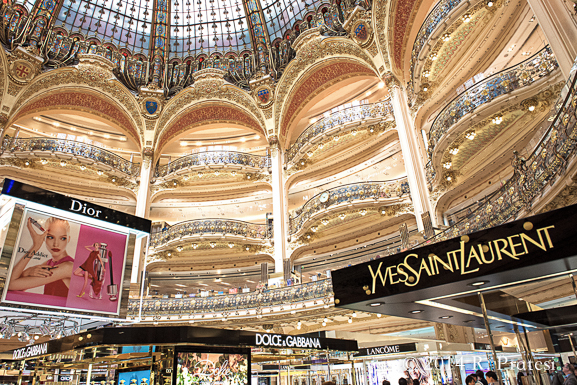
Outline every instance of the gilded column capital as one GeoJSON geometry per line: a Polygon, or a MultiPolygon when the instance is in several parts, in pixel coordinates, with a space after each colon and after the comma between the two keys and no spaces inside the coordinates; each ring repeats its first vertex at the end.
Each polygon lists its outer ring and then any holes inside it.
{"type": "Polygon", "coordinates": [[[387,88],[392,89],[396,88],[397,89],[401,89],[401,84],[399,80],[389,71],[390,72],[385,73],[384,77],[384,81],[387,87],[387,88]]]}

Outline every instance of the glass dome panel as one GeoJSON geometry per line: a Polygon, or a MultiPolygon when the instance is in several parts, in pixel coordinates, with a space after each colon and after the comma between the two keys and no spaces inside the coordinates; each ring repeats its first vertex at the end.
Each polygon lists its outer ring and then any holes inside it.
{"type": "Polygon", "coordinates": [[[251,48],[250,35],[248,31],[244,7],[241,0],[173,0],[171,8],[171,57],[177,56],[182,58],[203,53],[209,54],[215,51],[225,53],[229,51],[240,51],[251,48]]]}
{"type": "Polygon", "coordinates": [[[65,0],[58,16],[56,25],[61,26],[72,32],[80,32],[88,38],[95,37],[103,42],[111,42],[119,48],[127,48],[133,53],[148,52],[150,44],[150,26],[152,18],[152,0],[134,0],[130,1],[114,0],[65,0]]]}
{"type": "Polygon", "coordinates": [[[301,1],[295,0],[261,0],[261,4],[269,33],[271,42],[278,38],[282,39],[285,32],[293,27],[295,22],[299,20],[303,20],[306,14],[317,9],[323,2],[318,0],[301,1]]]}
{"type": "Polygon", "coordinates": [[[17,0],[12,3],[17,4],[24,6],[28,11],[29,12],[31,11],[34,5],[35,1],[33,0],[17,0]]]}

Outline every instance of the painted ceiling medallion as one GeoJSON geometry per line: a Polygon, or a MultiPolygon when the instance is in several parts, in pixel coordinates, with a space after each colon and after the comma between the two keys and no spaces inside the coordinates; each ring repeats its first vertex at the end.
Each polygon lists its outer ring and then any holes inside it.
{"type": "Polygon", "coordinates": [[[161,111],[162,107],[161,103],[157,99],[152,97],[148,97],[143,99],[143,106],[145,113],[149,117],[154,117],[158,116],[161,111]]]}
{"type": "Polygon", "coordinates": [[[352,29],[352,34],[355,40],[361,47],[365,47],[369,45],[372,41],[373,33],[372,29],[369,23],[366,20],[362,19],[355,22],[352,29]]]}

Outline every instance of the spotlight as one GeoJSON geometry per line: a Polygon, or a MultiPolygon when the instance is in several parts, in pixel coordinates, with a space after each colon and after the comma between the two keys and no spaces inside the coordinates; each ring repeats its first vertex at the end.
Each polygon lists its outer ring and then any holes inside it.
{"type": "Polygon", "coordinates": [[[350,319],[349,317],[348,322],[348,323],[352,323],[353,322],[351,317],[350,319]]]}

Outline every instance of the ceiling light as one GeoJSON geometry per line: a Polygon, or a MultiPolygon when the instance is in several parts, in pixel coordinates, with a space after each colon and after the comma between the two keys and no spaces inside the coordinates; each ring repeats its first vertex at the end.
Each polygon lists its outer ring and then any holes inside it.
{"type": "Polygon", "coordinates": [[[352,323],[352,321],[353,323],[352,318],[348,318],[348,323],[352,323]]]}
{"type": "Polygon", "coordinates": [[[365,95],[368,97],[369,96],[372,94],[372,91],[368,90],[370,91],[367,91],[365,95]]]}
{"type": "Polygon", "coordinates": [[[383,305],[383,303],[379,302],[372,302],[374,303],[370,303],[369,306],[373,307],[377,307],[383,305]]]}
{"type": "Polygon", "coordinates": [[[197,249],[198,245],[197,243],[193,243],[192,245],[193,249],[197,249]]]}
{"type": "Polygon", "coordinates": [[[318,229],[318,227],[316,226],[312,226],[311,229],[311,231],[316,232],[318,229]]]}
{"type": "Polygon", "coordinates": [[[418,314],[423,312],[425,310],[413,310],[408,313],[412,314],[418,314]]]}
{"type": "Polygon", "coordinates": [[[433,61],[437,60],[438,56],[437,57],[437,53],[433,53],[428,57],[433,61]]]}
{"type": "Polygon", "coordinates": [[[343,213],[339,215],[339,218],[342,220],[344,220],[346,216],[347,215],[343,213]]]}
{"type": "Polygon", "coordinates": [[[234,247],[234,243],[230,242],[228,244],[229,248],[233,248],[234,247]]]}
{"type": "Polygon", "coordinates": [[[424,71],[423,73],[423,77],[428,78],[430,76],[430,72],[428,71],[424,71]]]}
{"type": "Polygon", "coordinates": [[[446,42],[450,40],[451,35],[449,33],[445,33],[442,38],[442,40],[446,42]]]}
{"type": "Polygon", "coordinates": [[[465,135],[466,138],[470,140],[473,140],[475,138],[476,134],[474,130],[470,130],[472,131],[467,132],[465,135]]]}
{"type": "Polygon", "coordinates": [[[380,314],[379,312],[377,315],[378,318],[381,318],[382,316],[381,312],[380,314]]]}
{"type": "Polygon", "coordinates": [[[309,123],[312,124],[316,123],[317,119],[318,118],[310,118],[309,123]]]}
{"type": "Polygon", "coordinates": [[[471,15],[469,14],[465,14],[463,17],[463,21],[466,23],[470,22],[471,19],[471,15]]]}
{"type": "Polygon", "coordinates": [[[97,173],[99,176],[103,175],[103,171],[99,170],[98,169],[97,173]]]}
{"type": "Polygon", "coordinates": [[[43,165],[47,164],[48,161],[45,159],[41,159],[40,163],[41,161],[41,165],[42,163],[43,165]]]}
{"type": "Polygon", "coordinates": [[[299,327],[302,325],[301,321],[298,321],[297,323],[297,327],[298,325],[299,327]]]}
{"type": "Polygon", "coordinates": [[[362,211],[361,209],[359,213],[363,216],[366,215],[367,211],[366,209],[363,209],[362,211]]]}
{"type": "Polygon", "coordinates": [[[530,112],[534,111],[536,107],[534,105],[530,105],[528,108],[528,109],[530,112]]]}
{"type": "Polygon", "coordinates": [[[442,316],[438,318],[442,319],[449,319],[454,317],[450,315],[446,316],[442,316]]]}
{"type": "Polygon", "coordinates": [[[451,181],[452,179],[452,177],[451,176],[447,176],[446,179],[447,181],[451,181]]]}
{"type": "MultiPolygon", "coordinates": [[[[83,172],[86,168],[86,166],[82,165],[81,164],[80,168],[83,172]]],[[[46,160],[45,162],[47,162],[46,160]]],[[[43,164],[45,164],[44,162],[43,164]]]]}
{"type": "Polygon", "coordinates": [[[480,286],[484,285],[489,282],[487,281],[477,281],[479,282],[474,282],[468,285],[473,286],[480,286]]]}
{"type": "Polygon", "coordinates": [[[182,246],[178,246],[177,249],[180,253],[183,249],[183,247],[182,246]]]}
{"type": "Polygon", "coordinates": [[[67,162],[64,160],[63,159],[60,163],[61,166],[63,167],[67,165],[67,162]]]}
{"type": "Polygon", "coordinates": [[[326,322],[322,322],[322,325],[323,327],[326,326],[326,322]]]}
{"type": "Polygon", "coordinates": [[[30,163],[27,159],[25,162],[26,167],[27,166],[31,165],[30,164],[30,163]]]}
{"type": "Polygon", "coordinates": [[[486,3],[488,7],[492,7],[494,5],[493,1],[489,0],[490,1],[486,1],[488,2],[486,3]]]}
{"type": "Polygon", "coordinates": [[[443,167],[446,169],[450,169],[452,165],[452,163],[450,162],[445,162],[444,164],[443,162],[443,167]]]}
{"type": "Polygon", "coordinates": [[[171,252],[169,252],[166,254],[170,257],[171,256],[171,252]]]}
{"type": "Polygon", "coordinates": [[[327,225],[329,222],[329,220],[327,219],[322,219],[321,222],[323,225],[327,225]]]}
{"type": "Polygon", "coordinates": [[[382,80],[381,82],[378,83],[378,88],[380,88],[380,89],[384,88],[385,84],[382,80]]]}
{"type": "Polygon", "coordinates": [[[211,248],[215,248],[216,244],[215,242],[210,242],[210,244],[211,248]]]}
{"type": "Polygon", "coordinates": [[[458,147],[454,147],[450,149],[449,148],[449,153],[452,155],[457,155],[458,151],[459,153],[459,149],[458,147]]]}
{"type": "Polygon", "coordinates": [[[357,317],[357,313],[355,312],[353,312],[352,315],[352,317],[357,317]]]}

